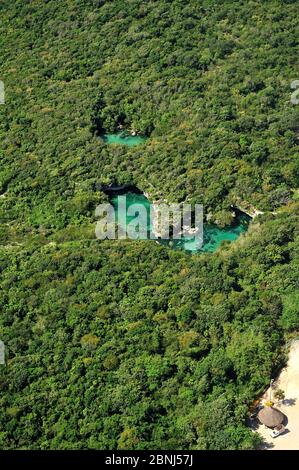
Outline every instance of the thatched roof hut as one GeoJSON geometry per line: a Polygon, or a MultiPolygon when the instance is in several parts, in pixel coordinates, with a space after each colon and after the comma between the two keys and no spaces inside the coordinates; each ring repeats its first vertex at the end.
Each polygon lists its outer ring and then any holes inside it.
{"type": "Polygon", "coordinates": [[[268,427],[273,428],[283,423],[285,416],[282,412],[270,406],[266,406],[260,410],[258,414],[258,418],[260,422],[268,427]]]}

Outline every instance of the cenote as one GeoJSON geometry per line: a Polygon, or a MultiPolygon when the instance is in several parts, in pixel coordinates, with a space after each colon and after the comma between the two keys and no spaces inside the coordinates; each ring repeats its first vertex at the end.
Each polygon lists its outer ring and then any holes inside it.
{"type": "MultiPolygon", "coordinates": [[[[164,240],[158,239],[157,242],[175,249],[182,249],[191,252],[214,252],[220,245],[222,241],[228,241],[232,242],[238,238],[243,233],[247,230],[251,218],[244,214],[236,217],[236,221],[233,225],[223,228],[219,227],[214,224],[204,224],[204,240],[203,244],[199,249],[194,237],[184,237],[180,240],[164,240]]],[[[114,206],[116,218],[118,215],[118,194],[126,195],[126,206],[127,210],[132,204],[141,204],[147,211],[148,216],[147,225],[147,231],[150,231],[150,201],[140,192],[127,188],[127,189],[120,192],[116,191],[108,192],[111,204],[114,206]]],[[[126,223],[131,222],[135,217],[126,215],[126,223]]]]}
{"type": "MultiPolygon", "coordinates": [[[[242,233],[247,231],[251,218],[245,214],[242,213],[235,218],[235,222],[232,225],[222,228],[214,224],[204,224],[203,243],[200,249],[194,237],[184,236],[179,240],[166,240],[156,239],[159,243],[170,247],[174,249],[182,249],[186,251],[195,253],[206,252],[214,252],[220,245],[224,241],[234,242],[242,233]]],[[[121,187],[114,186],[103,188],[99,188],[109,195],[111,204],[114,206],[116,218],[118,218],[118,195],[126,195],[126,209],[135,204],[141,204],[147,211],[148,216],[146,229],[149,233],[151,229],[150,220],[150,202],[143,193],[133,186],[129,185],[124,185],[121,187]]],[[[132,135],[127,131],[121,131],[113,134],[104,133],[101,137],[107,144],[112,144],[125,145],[129,147],[135,146],[144,143],[147,137],[138,135],[132,135]]],[[[135,218],[126,214],[126,225],[135,218]]]]}
{"type": "Polygon", "coordinates": [[[111,134],[103,134],[101,138],[103,139],[105,143],[110,144],[125,145],[129,147],[135,146],[144,143],[147,138],[144,136],[136,135],[132,135],[127,132],[124,131],[111,134]]]}

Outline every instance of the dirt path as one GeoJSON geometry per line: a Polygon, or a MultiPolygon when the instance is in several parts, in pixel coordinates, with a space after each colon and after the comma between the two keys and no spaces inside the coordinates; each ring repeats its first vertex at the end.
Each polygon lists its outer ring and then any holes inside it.
{"type": "MultiPolygon", "coordinates": [[[[286,432],[274,439],[270,437],[271,430],[262,425],[259,426],[257,430],[265,440],[266,444],[266,448],[273,450],[299,450],[299,341],[294,341],[290,350],[287,366],[282,370],[278,379],[276,382],[278,388],[282,389],[285,393],[285,398],[281,404],[275,404],[275,407],[279,409],[287,416],[288,420],[286,427],[286,432]]],[[[265,396],[269,395],[269,391],[267,391],[265,396]]]]}

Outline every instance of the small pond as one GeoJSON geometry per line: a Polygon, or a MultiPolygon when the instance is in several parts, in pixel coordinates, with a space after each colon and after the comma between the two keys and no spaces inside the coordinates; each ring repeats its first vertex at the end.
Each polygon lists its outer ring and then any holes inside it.
{"type": "Polygon", "coordinates": [[[103,134],[102,139],[108,144],[126,145],[126,146],[130,147],[134,146],[139,145],[145,142],[147,138],[144,136],[136,135],[132,135],[124,131],[123,132],[119,132],[111,134],[103,134]]]}

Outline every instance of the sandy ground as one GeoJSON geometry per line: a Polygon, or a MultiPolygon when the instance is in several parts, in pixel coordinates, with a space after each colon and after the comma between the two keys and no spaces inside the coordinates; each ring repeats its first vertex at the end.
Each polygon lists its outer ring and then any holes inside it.
{"type": "MultiPolygon", "coordinates": [[[[271,430],[261,424],[257,429],[257,430],[265,440],[265,444],[264,448],[271,450],[299,450],[299,341],[294,341],[291,346],[287,366],[281,371],[280,375],[275,383],[276,384],[275,388],[281,388],[285,393],[285,398],[282,403],[275,403],[275,407],[281,410],[287,417],[286,429],[285,433],[273,439],[270,435],[271,430]]],[[[264,396],[265,400],[269,396],[269,389],[264,396]]]]}

